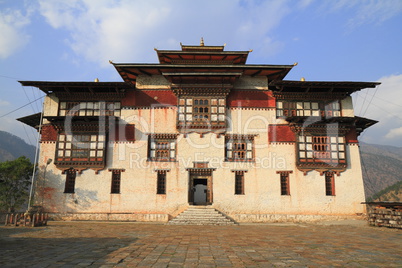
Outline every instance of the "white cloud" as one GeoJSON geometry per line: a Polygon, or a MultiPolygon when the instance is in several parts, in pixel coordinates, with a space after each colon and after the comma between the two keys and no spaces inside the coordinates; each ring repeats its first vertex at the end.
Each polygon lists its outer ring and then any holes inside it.
{"type": "Polygon", "coordinates": [[[11,104],[7,101],[5,101],[0,99],[0,107],[8,106],[11,104]]]}
{"type": "Polygon", "coordinates": [[[0,12],[0,31],[1,35],[0,42],[0,58],[4,59],[10,56],[16,52],[27,44],[30,38],[28,34],[24,33],[23,28],[30,23],[29,14],[23,15],[20,10],[11,9],[7,9],[0,12]]]}
{"type": "Polygon", "coordinates": [[[377,23],[381,23],[389,19],[398,14],[402,11],[402,1],[398,0],[369,0],[371,1],[363,0],[333,0],[325,2],[325,8],[332,11],[336,11],[343,12],[348,9],[354,13],[353,17],[347,21],[347,25],[352,28],[355,28],[359,26],[364,24],[377,23]]]}
{"type": "Polygon", "coordinates": [[[402,137],[401,133],[402,129],[402,103],[399,101],[402,100],[402,74],[398,75],[393,75],[382,77],[378,80],[382,84],[376,89],[366,89],[354,95],[355,103],[355,113],[358,115],[373,119],[380,122],[369,128],[364,135],[364,141],[380,144],[388,144],[398,146],[402,146],[402,137]]]}
{"type": "Polygon", "coordinates": [[[231,0],[211,1],[188,1],[182,0],[160,1],[153,0],[141,1],[122,0],[118,1],[104,0],[76,0],[72,1],[56,0],[39,0],[40,12],[52,27],[58,29],[66,29],[70,33],[66,42],[78,56],[105,65],[111,60],[115,62],[130,61],[155,61],[157,57],[149,51],[154,47],[164,49],[179,48],[179,42],[195,44],[199,42],[200,37],[204,37],[206,45],[214,45],[226,43],[233,49],[255,49],[268,55],[281,48],[281,44],[269,37],[270,31],[278,25],[283,17],[290,12],[287,1],[276,0],[266,1],[235,1],[231,0]],[[211,39],[214,43],[208,43],[211,39]],[[188,40],[189,35],[192,39],[188,40]]]}
{"type": "Polygon", "coordinates": [[[397,137],[401,137],[402,139],[402,127],[398,127],[400,128],[395,128],[390,130],[385,136],[387,138],[392,139],[397,137]]]}

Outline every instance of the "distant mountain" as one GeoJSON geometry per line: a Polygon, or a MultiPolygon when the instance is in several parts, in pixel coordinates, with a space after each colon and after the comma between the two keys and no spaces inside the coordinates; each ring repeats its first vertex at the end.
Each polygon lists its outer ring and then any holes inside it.
{"type": "MultiPolygon", "coordinates": [[[[368,200],[372,198],[378,198],[380,197],[379,193],[385,194],[385,192],[389,192],[389,190],[384,190],[388,187],[395,185],[402,181],[402,148],[398,147],[390,146],[377,145],[362,143],[361,142],[360,147],[363,176],[365,186],[366,196],[368,200]]],[[[393,195],[389,194],[389,201],[399,201],[394,199],[393,195]]]]}
{"type": "Polygon", "coordinates": [[[21,156],[25,156],[31,160],[31,162],[34,162],[35,152],[35,147],[26,143],[25,141],[18,137],[9,133],[4,131],[0,131],[0,162],[8,161],[13,160],[21,156]]]}

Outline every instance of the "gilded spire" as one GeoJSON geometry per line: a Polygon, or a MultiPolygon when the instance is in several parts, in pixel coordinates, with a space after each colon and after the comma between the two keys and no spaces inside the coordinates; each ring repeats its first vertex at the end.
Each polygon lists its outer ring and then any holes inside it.
{"type": "Polygon", "coordinates": [[[204,46],[204,41],[203,37],[201,37],[200,46],[204,46]]]}

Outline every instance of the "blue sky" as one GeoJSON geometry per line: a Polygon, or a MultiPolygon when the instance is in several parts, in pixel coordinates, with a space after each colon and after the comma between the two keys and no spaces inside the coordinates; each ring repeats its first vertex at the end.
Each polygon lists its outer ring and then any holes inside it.
{"type": "Polygon", "coordinates": [[[180,49],[180,44],[199,44],[200,38],[204,38],[206,45],[221,45],[226,43],[226,50],[253,50],[248,59],[248,63],[275,64],[291,64],[299,62],[285,79],[298,80],[302,77],[314,81],[379,81],[383,84],[375,89],[366,89],[354,95],[355,113],[359,115],[381,121],[361,135],[360,139],[364,142],[402,146],[402,0],[303,0],[297,1],[275,0],[205,0],[201,1],[175,0],[168,1],[104,0],[0,0],[0,130],[8,131],[32,144],[37,136],[34,130],[14,120],[19,117],[39,112],[42,104],[41,99],[13,113],[6,114],[44,95],[35,88],[21,86],[17,80],[62,81],[93,81],[96,77],[103,81],[122,81],[110,62],[155,63],[157,59],[154,49],[180,49]]]}

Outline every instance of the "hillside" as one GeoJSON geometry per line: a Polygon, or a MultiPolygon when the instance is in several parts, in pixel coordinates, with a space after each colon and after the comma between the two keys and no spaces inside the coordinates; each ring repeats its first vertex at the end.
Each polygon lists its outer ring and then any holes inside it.
{"type": "Polygon", "coordinates": [[[0,131],[0,162],[8,161],[9,160],[13,160],[21,156],[25,156],[29,158],[34,163],[35,147],[26,143],[25,141],[18,137],[9,133],[4,131],[0,131]]]}
{"type": "Polygon", "coordinates": [[[400,181],[384,189],[372,196],[373,197],[367,201],[393,201],[402,202],[402,181],[400,181]]]}
{"type": "MultiPolygon", "coordinates": [[[[377,145],[361,143],[360,147],[362,163],[363,175],[367,199],[371,197],[382,190],[397,183],[402,181],[402,148],[390,146],[377,145]]],[[[392,199],[388,201],[398,201],[392,199]]]]}

